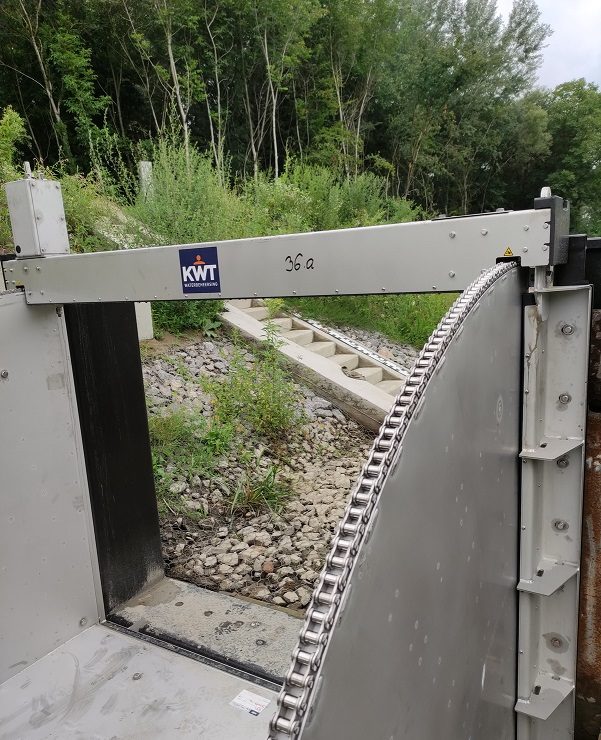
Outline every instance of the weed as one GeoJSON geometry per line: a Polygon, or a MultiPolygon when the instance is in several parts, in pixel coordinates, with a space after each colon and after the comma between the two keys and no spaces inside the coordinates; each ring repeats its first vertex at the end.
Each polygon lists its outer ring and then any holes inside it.
{"type": "Polygon", "coordinates": [[[421,348],[455,299],[456,294],[418,295],[404,295],[370,296],[345,296],[291,299],[287,302],[290,307],[301,312],[305,316],[340,326],[351,326],[380,332],[394,341],[409,344],[421,348]]]}
{"type": "Polygon", "coordinates": [[[221,423],[231,421],[235,419],[246,423],[260,434],[273,441],[283,434],[292,431],[298,423],[302,421],[302,416],[298,410],[298,392],[295,385],[288,379],[278,350],[281,343],[277,335],[277,326],[267,323],[265,341],[256,349],[256,358],[252,367],[248,367],[240,346],[236,347],[230,361],[230,372],[222,379],[204,381],[204,389],[212,395],[215,418],[221,423]]]}
{"type": "Polygon", "coordinates": [[[278,480],[278,469],[276,465],[269,465],[266,470],[260,470],[259,459],[253,456],[253,462],[246,463],[244,471],[237,481],[233,491],[222,483],[222,487],[229,495],[231,516],[249,511],[258,511],[266,508],[279,513],[285,501],[290,495],[290,490],[287,485],[278,480]]]}
{"type": "Polygon", "coordinates": [[[181,409],[163,415],[155,414],[149,416],[149,427],[155,483],[160,513],[164,515],[168,512],[190,516],[196,514],[187,508],[180,492],[173,490],[173,484],[183,480],[189,482],[193,476],[211,477],[214,473],[219,458],[229,450],[233,437],[233,427],[229,424],[208,424],[202,416],[181,409]]]}
{"type": "Polygon", "coordinates": [[[188,330],[201,331],[205,336],[213,337],[222,324],[217,317],[223,309],[223,302],[212,300],[199,300],[195,301],[163,301],[153,302],[152,307],[153,324],[156,336],[160,338],[164,332],[179,335],[188,330]]]}
{"type": "Polygon", "coordinates": [[[273,319],[279,316],[283,310],[285,306],[285,300],[282,298],[267,298],[264,302],[268,312],[269,319],[273,319]]]}

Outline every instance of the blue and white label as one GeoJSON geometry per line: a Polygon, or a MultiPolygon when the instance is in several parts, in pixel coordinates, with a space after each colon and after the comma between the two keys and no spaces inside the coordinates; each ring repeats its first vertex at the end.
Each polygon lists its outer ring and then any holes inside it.
{"type": "Polygon", "coordinates": [[[217,247],[206,247],[179,249],[179,256],[183,293],[219,293],[221,289],[220,282],[217,247]]]}

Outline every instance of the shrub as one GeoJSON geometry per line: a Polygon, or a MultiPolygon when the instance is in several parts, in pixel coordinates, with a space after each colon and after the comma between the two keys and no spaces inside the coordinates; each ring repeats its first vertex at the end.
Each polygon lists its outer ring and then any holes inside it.
{"type": "Polygon", "coordinates": [[[223,310],[223,302],[210,300],[196,300],[192,301],[161,301],[153,302],[152,307],[153,324],[156,336],[160,337],[163,332],[179,335],[188,330],[200,331],[207,336],[212,336],[221,325],[217,315],[223,310]]]}
{"type": "Polygon", "coordinates": [[[248,367],[240,348],[236,348],[230,363],[230,372],[222,380],[210,380],[205,383],[205,388],[213,397],[213,402],[215,418],[221,423],[235,419],[248,424],[258,433],[271,440],[279,438],[282,434],[291,432],[302,419],[302,415],[298,410],[298,392],[296,386],[287,378],[278,349],[281,343],[277,336],[277,328],[268,323],[265,341],[256,349],[256,360],[252,367],[248,367]]]}

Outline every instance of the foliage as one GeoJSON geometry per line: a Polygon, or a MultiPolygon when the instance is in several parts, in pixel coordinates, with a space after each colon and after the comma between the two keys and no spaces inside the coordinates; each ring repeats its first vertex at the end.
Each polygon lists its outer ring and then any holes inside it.
{"type": "Polygon", "coordinates": [[[217,317],[219,313],[223,308],[223,302],[209,300],[187,301],[156,301],[152,303],[152,315],[155,334],[158,339],[165,332],[176,335],[180,335],[186,331],[199,331],[211,338],[221,325],[217,317]]]}
{"type": "Polygon", "coordinates": [[[149,415],[149,429],[152,452],[153,468],[160,512],[191,515],[180,494],[171,490],[172,484],[183,479],[189,483],[193,476],[207,477],[213,475],[219,457],[228,452],[233,436],[233,428],[227,424],[208,424],[201,415],[181,409],[164,415],[156,414],[149,415]]]}
{"type": "Polygon", "coordinates": [[[454,294],[422,295],[406,295],[370,296],[359,297],[345,296],[291,299],[288,303],[292,309],[298,310],[306,316],[343,327],[350,326],[378,331],[395,341],[411,344],[417,348],[421,348],[456,297],[454,294]]]}
{"type": "Polygon", "coordinates": [[[212,395],[215,418],[220,424],[236,420],[247,424],[259,434],[271,440],[277,440],[282,434],[291,433],[302,420],[298,410],[298,390],[286,375],[278,349],[281,343],[277,335],[277,328],[267,323],[265,340],[256,348],[256,359],[252,365],[248,365],[240,348],[236,349],[230,361],[230,371],[223,379],[206,381],[204,387],[212,395]]]}
{"type": "MultiPolygon", "coordinates": [[[[53,163],[60,160],[67,172],[95,170],[95,177],[131,203],[137,158],[154,159],[161,199],[135,205],[161,236],[170,232],[214,239],[245,235],[382,222],[392,218],[388,208],[374,203],[395,194],[429,212],[461,213],[504,206],[527,207],[543,182],[554,173],[558,187],[570,189],[583,154],[565,159],[565,176],[559,176],[554,158],[565,137],[559,102],[531,92],[549,28],[542,23],[535,0],[515,0],[509,18],[502,20],[494,0],[209,0],[200,4],[187,0],[66,0],[44,3],[32,0],[4,0],[0,5],[0,106],[12,105],[24,118],[33,159],[53,163]],[[168,179],[160,171],[166,155],[147,142],[170,135],[176,121],[182,148],[168,169],[178,174],[168,179]],[[181,217],[170,206],[176,201],[201,206],[202,218],[181,217]],[[307,176],[327,196],[318,201],[302,180],[307,176]],[[289,168],[290,161],[322,167],[322,172],[289,168]],[[239,185],[246,198],[233,198],[233,185],[239,185]],[[353,205],[354,195],[368,205],[364,210],[353,205]],[[377,175],[378,180],[360,179],[363,173],[377,175]],[[284,183],[273,188],[269,176],[284,183]],[[199,160],[194,145],[207,154],[199,160]]],[[[575,135],[587,139],[583,127],[575,135]]]]}
{"type": "Polygon", "coordinates": [[[258,511],[266,508],[275,512],[280,511],[285,501],[290,495],[290,488],[278,478],[278,466],[270,465],[265,468],[260,467],[260,460],[254,457],[245,463],[242,475],[238,479],[233,488],[229,488],[226,484],[222,483],[222,487],[228,494],[231,514],[233,515],[250,511],[258,511]]]}
{"type": "Polygon", "coordinates": [[[11,106],[7,106],[0,117],[0,250],[4,247],[10,248],[11,242],[11,232],[5,193],[2,185],[6,182],[19,176],[15,166],[15,162],[18,146],[27,140],[27,135],[23,119],[11,106]]]}

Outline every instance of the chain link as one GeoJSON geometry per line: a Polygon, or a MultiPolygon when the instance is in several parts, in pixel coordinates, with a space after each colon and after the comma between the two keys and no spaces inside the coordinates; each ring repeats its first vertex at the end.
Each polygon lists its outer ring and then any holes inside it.
{"type": "MultiPolygon", "coordinates": [[[[448,345],[460,328],[466,317],[493,283],[516,267],[516,263],[502,263],[483,273],[464,291],[441,321],[418,357],[410,374],[383,423],[356,484],[332,542],[332,546],[305,616],[305,622],[278,700],[278,708],[271,721],[269,740],[294,740],[299,737],[303,723],[311,711],[317,676],[327,645],[343,604],[348,582],[360,545],[370,530],[378,498],[389,471],[395,464],[406,428],[422,398],[429,380],[441,360],[448,345]]],[[[382,362],[382,358],[352,340],[344,339],[348,344],[382,362]]]]}

